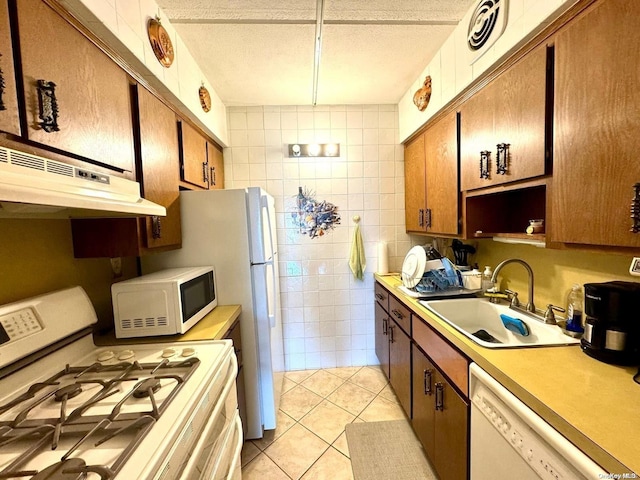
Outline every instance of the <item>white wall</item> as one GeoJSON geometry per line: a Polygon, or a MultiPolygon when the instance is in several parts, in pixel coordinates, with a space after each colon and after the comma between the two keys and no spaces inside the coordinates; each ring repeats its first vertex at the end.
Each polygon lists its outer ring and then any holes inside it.
{"type": "Polygon", "coordinates": [[[397,109],[395,105],[325,106],[228,107],[231,147],[224,150],[226,188],[261,186],[274,196],[276,200],[286,364],[288,370],[325,367],[378,364],[374,349],[373,273],[377,266],[377,241],[389,241],[390,269],[398,271],[411,244],[404,227],[404,173],[403,148],[397,137],[397,109]],[[325,200],[337,205],[342,219],[341,224],[324,236],[313,239],[299,233],[291,218],[299,185],[314,190],[317,200],[325,200]],[[341,144],[341,158],[288,158],[285,154],[288,143],[337,142],[341,144]],[[355,280],[348,267],[348,257],[354,229],[353,215],[359,215],[367,260],[364,282],[355,280]]]}
{"type": "Polygon", "coordinates": [[[228,136],[226,108],[204,75],[168,19],[159,8],[155,0],[60,0],[61,4],[71,12],[91,31],[114,50],[138,73],[163,96],[174,105],[186,116],[201,127],[223,146],[228,145],[228,136]],[[173,64],[168,68],[163,67],[157,60],[151,48],[147,33],[148,19],[160,16],[162,25],[170,36],[174,47],[175,57],[173,64]],[[212,106],[210,112],[204,112],[200,105],[198,90],[203,82],[210,94],[212,106]]]}
{"type": "Polygon", "coordinates": [[[466,41],[469,21],[475,8],[475,4],[467,13],[425,69],[403,96],[398,105],[399,113],[399,138],[402,143],[413,134],[435,114],[458,94],[489,69],[503,61],[506,57],[570,7],[577,0],[508,0],[508,16],[506,28],[500,38],[478,59],[472,65],[466,41]],[[422,113],[413,105],[413,95],[422,86],[424,79],[428,74],[432,77],[432,95],[428,106],[422,113]]]}

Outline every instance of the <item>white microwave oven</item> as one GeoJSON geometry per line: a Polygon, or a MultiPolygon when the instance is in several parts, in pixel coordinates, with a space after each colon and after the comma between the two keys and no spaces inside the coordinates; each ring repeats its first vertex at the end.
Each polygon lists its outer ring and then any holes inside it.
{"type": "Polygon", "coordinates": [[[111,288],[116,338],[122,338],[182,334],[191,328],[217,305],[217,296],[214,267],[192,267],[167,269],[113,284],[111,288]]]}

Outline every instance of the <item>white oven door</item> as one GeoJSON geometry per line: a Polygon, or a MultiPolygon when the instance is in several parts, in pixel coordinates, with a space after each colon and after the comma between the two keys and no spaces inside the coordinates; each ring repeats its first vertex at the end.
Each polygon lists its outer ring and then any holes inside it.
{"type": "MultiPolygon", "coordinates": [[[[192,432],[199,436],[188,461],[180,476],[180,480],[211,480],[220,478],[226,479],[228,475],[223,473],[220,467],[224,467],[224,456],[230,456],[231,451],[227,444],[234,439],[234,432],[237,428],[236,424],[239,420],[236,388],[237,362],[234,354],[231,358],[233,368],[229,369],[222,392],[204,428],[199,432],[192,432]]],[[[240,422],[240,443],[242,443],[242,428],[240,422]]],[[[234,459],[229,458],[229,463],[234,459]]]]}

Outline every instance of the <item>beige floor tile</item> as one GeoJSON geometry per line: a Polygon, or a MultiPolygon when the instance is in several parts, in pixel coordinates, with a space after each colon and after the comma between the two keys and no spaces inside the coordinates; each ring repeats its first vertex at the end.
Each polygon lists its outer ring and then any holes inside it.
{"type": "Polygon", "coordinates": [[[318,370],[301,370],[299,371],[293,371],[285,372],[285,378],[286,378],[296,383],[300,383],[313,374],[318,370]]]}
{"type": "Polygon", "coordinates": [[[324,398],[334,391],[346,381],[342,378],[322,370],[320,370],[312,375],[301,383],[301,385],[321,396],[324,398]]]}
{"type": "Polygon", "coordinates": [[[316,407],[299,421],[305,427],[330,444],[334,442],[343,431],[344,433],[345,425],[352,422],[355,418],[355,416],[332,403],[325,400],[316,407]]]}
{"type": "Polygon", "coordinates": [[[344,379],[348,379],[349,378],[356,373],[363,367],[340,367],[336,368],[332,368],[324,369],[325,372],[331,373],[344,379]]]}
{"type": "Polygon", "coordinates": [[[303,480],[353,480],[352,468],[350,460],[334,448],[329,448],[312,466],[302,477],[303,480]]]}
{"type": "Polygon", "coordinates": [[[297,383],[285,377],[284,379],[283,377],[282,389],[281,394],[285,393],[297,385],[297,383]]]}
{"type": "Polygon", "coordinates": [[[358,417],[367,422],[380,421],[396,420],[407,419],[402,408],[399,404],[390,401],[378,395],[360,414],[358,417]]]}
{"type": "Polygon", "coordinates": [[[348,381],[360,386],[376,394],[380,393],[387,384],[388,382],[387,378],[379,367],[364,367],[352,376],[348,381]]]}
{"type": "Polygon", "coordinates": [[[300,478],[315,461],[329,448],[329,444],[325,442],[302,426],[297,424],[292,427],[265,450],[266,455],[270,458],[284,471],[291,477],[295,479],[300,478]]]}
{"type": "Polygon", "coordinates": [[[262,452],[252,441],[244,442],[241,454],[241,462],[242,468],[262,452]]]}
{"type": "Polygon", "coordinates": [[[375,394],[359,386],[349,382],[346,382],[329,396],[326,398],[331,402],[346,410],[353,415],[359,415],[371,401],[375,398],[375,394]]]}
{"type": "Polygon", "coordinates": [[[277,426],[275,430],[266,430],[262,439],[253,440],[253,443],[261,450],[263,450],[295,424],[295,420],[281,410],[279,410],[277,415],[276,424],[277,426]]]}
{"type": "Polygon", "coordinates": [[[379,394],[379,395],[388,400],[399,404],[399,399],[398,401],[397,397],[390,384],[387,384],[384,388],[379,394]]]}
{"type": "Polygon", "coordinates": [[[245,467],[242,467],[242,476],[243,480],[262,480],[266,479],[273,480],[291,480],[270,458],[263,453],[261,453],[245,467]]]}
{"type": "Polygon", "coordinates": [[[302,386],[298,385],[290,390],[281,397],[280,409],[295,420],[299,420],[323,400],[321,397],[302,386]]]}
{"type": "Polygon", "coordinates": [[[344,455],[350,458],[349,450],[348,445],[346,438],[346,433],[343,432],[337,439],[333,442],[332,447],[336,449],[342,453],[344,455]]]}

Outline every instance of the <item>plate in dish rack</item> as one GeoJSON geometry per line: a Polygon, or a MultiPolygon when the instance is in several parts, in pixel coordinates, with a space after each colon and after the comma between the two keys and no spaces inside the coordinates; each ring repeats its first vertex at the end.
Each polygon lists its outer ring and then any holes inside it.
{"type": "Polygon", "coordinates": [[[414,246],[406,255],[402,266],[401,277],[403,284],[406,288],[414,288],[420,281],[424,272],[427,260],[427,256],[423,246],[414,246]]]}

